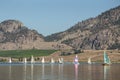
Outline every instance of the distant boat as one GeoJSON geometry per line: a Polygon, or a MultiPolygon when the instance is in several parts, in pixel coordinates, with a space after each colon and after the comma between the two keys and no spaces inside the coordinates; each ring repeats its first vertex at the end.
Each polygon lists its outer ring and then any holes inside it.
{"type": "Polygon", "coordinates": [[[11,56],[9,59],[9,63],[12,63],[11,56]]]}
{"type": "Polygon", "coordinates": [[[88,64],[91,64],[91,57],[89,57],[88,60],[88,64]]]}
{"type": "Polygon", "coordinates": [[[75,59],[74,57],[74,62],[72,63],[76,64],[79,64],[78,60],[78,56],[76,55],[75,59]]]}
{"type": "Polygon", "coordinates": [[[34,58],[35,57],[31,56],[31,63],[34,63],[34,58]]]}
{"type": "Polygon", "coordinates": [[[51,63],[55,63],[54,59],[52,57],[51,59],[51,63]]]}
{"type": "Polygon", "coordinates": [[[27,59],[25,57],[23,63],[27,63],[27,59]]]}
{"type": "Polygon", "coordinates": [[[45,63],[45,60],[43,56],[41,62],[41,63],[45,63]]]}
{"type": "Polygon", "coordinates": [[[103,65],[110,65],[111,63],[109,56],[107,55],[105,51],[104,52],[104,61],[103,65]]]}
{"type": "Polygon", "coordinates": [[[62,59],[64,58],[59,58],[59,61],[57,61],[61,64],[62,64],[64,60],[62,59]]]}

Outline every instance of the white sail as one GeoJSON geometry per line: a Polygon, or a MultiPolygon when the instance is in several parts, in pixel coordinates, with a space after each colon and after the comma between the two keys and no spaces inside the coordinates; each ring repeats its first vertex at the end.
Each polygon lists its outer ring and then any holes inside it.
{"type": "Polygon", "coordinates": [[[12,61],[10,57],[9,59],[9,63],[12,63],[12,61]]]}
{"type": "Polygon", "coordinates": [[[88,64],[91,64],[91,58],[88,58],[88,64]]]}
{"type": "Polygon", "coordinates": [[[61,63],[62,64],[64,60],[62,59],[64,58],[59,58],[59,63],[61,63]]]}
{"type": "Polygon", "coordinates": [[[45,63],[45,61],[44,57],[42,57],[42,61],[40,62],[45,63]]]}
{"type": "Polygon", "coordinates": [[[77,54],[75,58],[74,57],[74,62],[72,63],[76,64],[79,64],[78,58],[77,54]]]}
{"type": "Polygon", "coordinates": [[[31,56],[31,63],[34,63],[34,58],[35,57],[31,56]]]}
{"type": "Polygon", "coordinates": [[[54,59],[52,57],[51,59],[51,63],[55,63],[54,59]]]}
{"type": "Polygon", "coordinates": [[[27,59],[25,57],[24,59],[24,63],[27,63],[27,59]]]}

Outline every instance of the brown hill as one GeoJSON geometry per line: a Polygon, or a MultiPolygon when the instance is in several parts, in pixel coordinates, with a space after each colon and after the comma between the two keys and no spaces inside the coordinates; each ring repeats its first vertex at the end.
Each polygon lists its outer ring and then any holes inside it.
{"type": "Polygon", "coordinates": [[[0,23],[0,49],[3,50],[9,50],[24,49],[57,49],[68,48],[72,48],[64,44],[62,44],[55,42],[46,42],[44,41],[44,37],[36,31],[35,30],[31,30],[24,26],[22,22],[15,20],[7,20],[0,23]]]}
{"type": "Polygon", "coordinates": [[[120,6],[117,7],[112,9],[111,9],[94,18],[91,18],[81,22],[79,22],[73,26],[69,29],[65,31],[58,33],[56,33],[46,37],[45,38],[46,41],[52,41],[57,42],[64,43],[73,47],[73,48],[90,49],[120,49],[120,6]]]}

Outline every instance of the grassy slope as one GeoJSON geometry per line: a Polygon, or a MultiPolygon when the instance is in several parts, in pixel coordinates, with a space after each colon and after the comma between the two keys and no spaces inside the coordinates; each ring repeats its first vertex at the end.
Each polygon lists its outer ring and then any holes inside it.
{"type": "Polygon", "coordinates": [[[0,57],[11,57],[15,58],[26,57],[30,57],[31,55],[36,56],[47,56],[55,52],[57,50],[10,50],[6,51],[0,51],[0,57]]]}

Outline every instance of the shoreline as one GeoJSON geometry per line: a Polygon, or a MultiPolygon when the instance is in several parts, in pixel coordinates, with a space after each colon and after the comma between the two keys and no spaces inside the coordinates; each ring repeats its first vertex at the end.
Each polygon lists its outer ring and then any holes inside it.
{"type": "MultiPolygon", "coordinates": [[[[79,62],[87,62],[88,60],[88,58],[92,57],[91,60],[93,62],[103,62],[103,56],[104,50],[83,50],[83,52],[82,53],[74,54],[63,56],[59,55],[61,54],[61,51],[57,51],[53,53],[48,56],[40,56],[34,57],[35,61],[40,62],[41,62],[42,57],[44,57],[46,62],[50,62],[51,58],[53,58],[55,62],[59,62],[58,61],[59,58],[63,58],[65,62],[73,62],[73,61],[75,57],[75,55],[78,55],[78,58],[79,62]]],[[[120,50],[106,50],[107,55],[110,57],[112,63],[120,63],[120,50]]],[[[22,59],[19,61],[20,60],[16,58],[12,58],[13,62],[18,62],[22,62],[23,59],[22,59]]],[[[0,59],[6,59],[7,59],[6,61],[2,60],[4,61],[0,61],[3,62],[8,62],[8,60],[7,58],[10,58],[8,57],[0,57],[0,59]]],[[[29,57],[27,61],[30,61],[30,59],[29,57]]]]}

